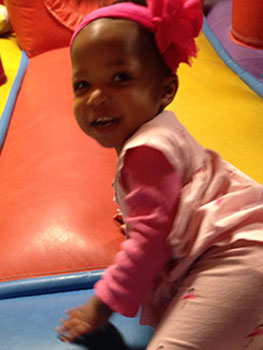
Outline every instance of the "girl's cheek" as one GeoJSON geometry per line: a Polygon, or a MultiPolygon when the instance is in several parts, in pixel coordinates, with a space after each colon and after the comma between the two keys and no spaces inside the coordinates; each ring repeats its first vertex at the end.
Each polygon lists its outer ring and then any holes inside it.
{"type": "Polygon", "coordinates": [[[74,102],[73,109],[74,115],[77,122],[81,129],[84,131],[84,123],[83,116],[82,118],[83,113],[81,113],[81,105],[77,103],[74,102]]]}
{"type": "Polygon", "coordinates": [[[75,105],[75,103],[73,107],[73,112],[76,118],[77,118],[78,113],[78,109],[75,105]]]}
{"type": "Polygon", "coordinates": [[[80,117],[81,113],[82,107],[81,108],[82,105],[80,101],[80,100],[75,98],[74,101],[73,106],[73,110],[74,114],[77,119],[80,117]]]}

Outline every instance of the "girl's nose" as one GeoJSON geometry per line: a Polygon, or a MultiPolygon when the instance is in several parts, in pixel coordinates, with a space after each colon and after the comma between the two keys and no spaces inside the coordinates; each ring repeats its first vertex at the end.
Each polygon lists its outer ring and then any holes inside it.
{"type": "Polygon", "coordinates": [[[105,103],[106,101],[106,96],[104,92],[100,89],[94,89],[89,95],[86,103],[87,103],[88,106],[99,106],[105,103]]]}

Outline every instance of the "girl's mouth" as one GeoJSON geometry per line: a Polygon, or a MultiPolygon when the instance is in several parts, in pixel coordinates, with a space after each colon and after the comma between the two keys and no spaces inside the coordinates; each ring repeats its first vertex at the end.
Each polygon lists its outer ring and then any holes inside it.
{"type": "Polygon", "coordinates": [[[109,127],[113,125],[113,124],[117,122],[117,119],[113,117],[100,117],[98,118],[97,118],[91,122],[91,125],[97,127],[109,127]]]}

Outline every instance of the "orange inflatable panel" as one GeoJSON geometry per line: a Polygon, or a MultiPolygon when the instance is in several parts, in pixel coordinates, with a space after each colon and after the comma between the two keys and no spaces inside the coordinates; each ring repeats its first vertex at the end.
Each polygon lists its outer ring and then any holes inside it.
{"type": "Polygon", "coordinates": [[[232,23],[231,36],[233,40],[242,45],[255,48],[263,49],[263,0],[233,0],[232,17],[232,23]]]}
{"type": "Polygon", "coordinates": [[[20,46],[26,53],[30,57],[50,50],[67,46],[74,30],[80,22],[88,13],[97,8],[109,4],[112,0],[37,0],[5,0],[5,5],[7,8],[10,21],[17,36],[20,46]]]}
{"type": "Polygon", "coordinates": [[[111,185],[114,175],[116,159],[114,151],[105,149],[84,134],[79,128],[74,118],[72,110],[71,68],[68,48],[61,48],[33,57],[30,61],[17,101],[0,159],[0,230],[1,234],[0,247],[0,281],[85,271],[104,268],[111,263],[113,258],[124,238],[119,229],[112,220],[116,207],[113,201],[113,189],[111,185]]]}

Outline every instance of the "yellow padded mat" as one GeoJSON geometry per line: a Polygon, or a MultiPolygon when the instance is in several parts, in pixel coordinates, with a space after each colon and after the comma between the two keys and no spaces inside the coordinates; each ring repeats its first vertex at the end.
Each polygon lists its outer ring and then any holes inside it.
{"type": "Polygon", "coordinates": [[[168,108],[174,111],[179,119],[193,136],[205,147],[210,148],[220,153],[223,158],[257,181],[263,183],[263,100],[240,79],[238,75],[225,65],[208,41],[203,33],[202,33],[197,42],[199,48],[198,57],[193,63],[192,67],[182,65],[179,70],[179,89],[176,98],[168,108]]]}
{"type": "Polygon", "coordinates": [[[18,71],[21,59],[21,54],[22,56],[21,50],[18,45],[15,36],[10,36],[7,38],[0,38],[0,53],[5,72],[8,78],[8,82],[0,87],[0,119],[1,117],[8,98],[11,88],[13,84],[18,71]]]}

